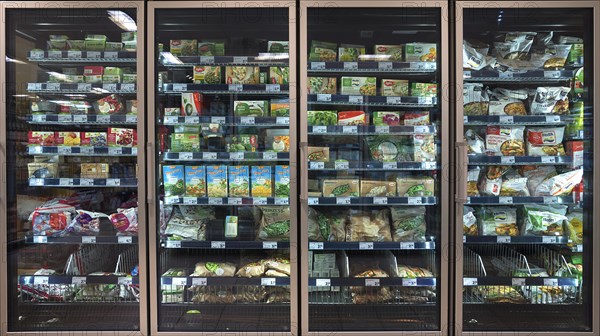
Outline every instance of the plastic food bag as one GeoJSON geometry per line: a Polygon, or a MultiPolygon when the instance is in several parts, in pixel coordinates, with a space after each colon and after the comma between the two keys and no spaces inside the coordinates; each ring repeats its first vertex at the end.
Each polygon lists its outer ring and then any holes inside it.
{"type": "Polygon", "coordinates": [[[557,205],[553,206],[537,205],[524,205],[524,211],[525,217],[523,222],[524,226],[522,233],[524,235],[559,236],[563,236],[563,222],[567,220],[566,214],[567,210],[567,206],[557,205]]]}
{"type": "Polygon", "coordinates": [[[537,186],[535,194],[537,196],[565,196],[571,194],[574,188],[581,182],[583,175],[583,169],[578,169],[562,174],[556,175],[545,180],[537,186]]]}
{"type": "Polygon", "coordinates": [[[388,209],[384,209],[380,210],[350,210],[349,220],[346,226],[346,241],[351,242],[369,241],[369,242],[392,241],[390,229],[390,213],[388,209]]]}
{"type": "Polygon", "coordinates": [[[502,185],[502,178],[490,179],[486,174],[479,180],[479,191],[481,195],[492,196],[499,196],[502,185]]]}
{"type": "Polygon", "coordinates": [[[210,218],[202,219],[204,220],[196,219],[191,219],[183,215],[181,210],[189,206],[178,206],[175,210],[166,227],[165,234],[174,236],[177,238],[193,240],[199,240],[201,241],[206,239],[206,223],[210,218]]]}
{"type": "Polygon", "coordinates": [[[463,231],[464,235],[470,236],[474,236],[478,235],[477,220],[475,216],[475,210],[472,208],[467,206],[463,206],[463,231]]]}
{"type": "Polygon", "coordinates": [[[489,115],[499,115],[518,116],[527,114],[525,105],[523,101],[528,98],[527,90],[516,90],[501,88],[495,88],[489,96],[489,115]]]}
{"type": "Polygon", "coordinates": [[[485,143],[483,139],[475,130],[471,129],[470,129],[466,131],[465,136],[468,146],[468,154],[483,154],[485,151],[485,143]]]}
{"type": "Polygon", "coordinates": [[[517,224],[516,208],[500,206],[500,207],[481,207],[481,214],[477,217],[479,218],[482,235],[503,236],[519,236],[519,230],[517,224]]]}
{"type": "Polygon", "coordinates": [[[434,277],[434,275],[430,270],[423,268],[414,266],[404,265],[397,265],[398,277],[405,278],[409,278],[430,277],[434,277]]]}
{"type": "Polygon", "coordinates": [[[465,83],[463,89],[463,98],[464,116],[472,116],[487,115],[489,106],[489,98],[487,92],[481,83],[465,83]]]}
{"type": "Polygon", "coordinates": [[[34,235],[40,235],[51,236],[61,233],[71,222],[71,218],[76,214],[75,209],[73,206],[62,204],[53,201],[45,204],[37,208],[30,214],[29,219],[32,223],[32,227],[34,235]]]}
{"type": "Polygon", "coordinates": [[[138,207],[123,209],[117,209],[117,213],[109,215],[111,221],[116,229],[121,232],[136,233],[138,232],[138,207]]]}
{"type": "Polygon", "coordinates": [[[570,91],[570,87],[538,87],[535,93],[534,99],[532,100],[530,108],[532,115],[549,114],[569,114],[569,102],[568,95],[570,91]]]}
{"type": "Polygon", "coordinates": [[[249,263],[240,268],[235,275],[239,277],[249,277],[247,278],[255,277],[259,277],[263,275],[265,273],[266,269],[264,262],[264,261],[260,260],[262,261],[257,261],[249,263]]]}
{"type": "Polygon", "coordinates": [[[273,206],[264,206],[260,208],[262,215],[259,226],[257,236],[258,240],[281,241],[285,241],[289,240],[290,220],[290,211],[289,207],[273,206]]]}
{"type": "Polygon", "coordinates": [[[478,182],[481,171],[481,167],[475,167],[473,168],[468,170],[467,175],[467,196],[479,196],[480,194],[478,188],[478,182]]]}
{"type": "Polygon", "coordinates": [[[76,234],[89,235],[93,235],[97,234],[100,230],[100,218],[109,218],[109,216],[103,213],[95,212],[91,212],[83,210],[77,210],[77,214],[70,224],[66,229],[64,233],[69,234],[73,233],[76,234]]]}
{"type": "Polygon", "coordinates": [[[230,263],[208,262],[198,262],[195,266],[194,272],[190,276],[207,277],[233,277],[236,270],[236,266],[230,263]]]}
{"type": "Polygon", "coordinates": [[[425,241],[426,228],[426,223],[425,214],[426,210],[424,206],[419,206],[415,207],[391,207],[392,230],[393,240],[397,242],[420,242],[425,241]]]}
{"type": "Polygon", "coordinates": [[[347,211],[319,211],[311,207],[310,206],[308,214],[308,239],[311,241],[345,241],[345,224],[347,216],[347,211]]]}
{"type": "Polygon", "coordinates": [[[519,175],[515,171],[511,169],[508,173],[504,174],[504,175],[500,191],[500,196],[529,196],[529,191],[527,187],[527,183],[528,179],[519,175]]]}
{"type": "Polygon", "coordinates": [[[521,173],[524,177],[528,178],[527,185],[528,189],[531,196],[540,196],[538,191],[538,187],[542,184],[542,182],[556,175],[557,174],[555,166],[524,166],[521,173]]]}
{"type": "Polygon", "coordinates": [[[565,225],[568,235],[569,239],[573,245],[583,244],[583,209],[574,209],[566,216],[567,220],[565,221],[565,225]]]}
{"type": "Polygon", "coordinates": [[[366,142],[369,149],[372,161],[387,162],[412,161],[407,141],[400,137],[384,136],[375,136],[373,137],[366,137],[366,142]]]}
{"type": "Polygon", "coordinates": [[[264,266],[269,270],[273,270],[278,272],[283,273],[289,276],[291,273],[290,263],[289,259],[279,257],[277,258],[273,258],[265,260],[264,261],[264,266]]]}
{"type": "Polygon", "coordinates": [[[463,42],[463,68],[471,69],[476,70],[480,70],[489,64],[487,63],[486,57],[488,50],[487,45],[483,46],[473,44],[465,40],[463,42]]]}
{"type": "Polygon", "coordinates": [[[533,44],[533,41],[537,34],[536,32],[509,32],[499,37],[503,38],[504,42],[495,42],[494,44],[496,57],[505,60],[526,60],[533,44]]]}
{"type": "Polygon", "coordinates": [[[546,127],[544,128],[529,128],[527,131],[527,151],[529,156],[565,156],[565,150],[562,143],[563,141],[565,127],[546,127]]]}
{"type": "Polygon", "coordinates": [[[486,130],[486,145],[487,153],[491,155],[520,156],[525,155],[524,134],[525,126],[488,126],[486,130]]]}

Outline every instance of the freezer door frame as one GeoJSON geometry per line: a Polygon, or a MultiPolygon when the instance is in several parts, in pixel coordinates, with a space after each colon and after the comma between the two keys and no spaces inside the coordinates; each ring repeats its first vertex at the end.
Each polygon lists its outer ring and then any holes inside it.
{"type": "MultiPolygon", "coordinates": [[[[145,123],[145,34],[145,1],[93,1],[88,2],[72,1],[2,1],[0,6],[2,22],[0,24],[0,33],[6,34],[6,16],[7,10],[29,9],[46,9],[75,8],[79,9],[94,8],[136,8],[136,23],[138,27],[138,39],[136,59],[136,72],[137,76],[136,87],[139,113],[137,121],[138,139],[138,154],[137,158],[138,170],[138,221],[139,225],[138,238],[138,262],[142,270],[139,274],[140,297],[139,304],[139,323],[140,329],[136,331],[43,331],[44,335],[63,335],[67,332],[73,335],[93,333],[99,335],[148,335],[147,310],[148,298],[147,294],[148,282],[147,272],[143,271],[147,262],[147,248],[146,203],[145,199],[146,191],[146,177],[144,168],[146,161],[143,145],[145,141],[144,127],[145,123]]],[[[1,102],[0,107],[0,232],[1,253],[0,284],[0,335],[19,335],[36,334],[40,332],[8,332],[8,302],[5,294],[10,290],[6,287],[8,278],[7,249],[7,204],[6,173],[7,167],[6,146],[7,142],[6,115],[7,111],[6,102],[6,90],[4,86],[7,82],[8,77],[5,60],[6,54],[6,49],[4,34],[0,39],[0,73],[3,85],[0,95],[1,102]]]]}
{"type": "MultiPolygon", "coordinates": [[[[440,178],[449,182],[450,168],[449,105],[450,96],[449,59],[449,35],[448,12],[448,3],[444,1],[436,1],[426,0],[417,2],[380,0],[367,2],[358,0],[326,1],[308,1],[300,0],[300,47],[299,52],[300,58],[300,111],[308,111],[306,91],[308,80],[307,66],[308,62],[308,41],[307,12],[308,8],[326,7],[331,8],[428,8],[432,7],[440,9],[440,33],[441,57],[442,61],[438,64],[442,80],[438,85],[441,89],[441,99],[439,104],[441,113],[440,139],[442,148],[440,162],[441,171],[440,178]]],[[[300,249],[302,262],[300,266],[301,284],[301,325],[302,335],[313,336],[331,333],[331,334],[352,336],[365,335],[365,331],[348,332],[332,331],[321,332],[309,330],[308,277],[308,247],[309,243],[307,230],[300,230],[300,249]]],[[[440,244],[440,270],[438,276],[440,282],[450,278],[449,273],[449,267],[450,249],[448,248],[449,226],[444,223],[444,218],[450,218],[449,210],[450,194],[449,184],[442,182],[438,201],[441,210],[440,215],[440,241],[435,243],[440,244]]],[[[367,333],[385,336],[394,336],[400,333],[426,335],[447,335],[448,321],[449,295],[448,284],[442,283],[438,284],[441,294],[438,298],[438,302],[440,314],[440,330],[434,331],[399,331],[383,332],[371,331],[367,333]]],[[[307,178],[301,178],[300,193],[300,227],[307,228],[308,200],[308,183],[307,178]]],[[[299,119],[300,137],[300,154],[305,153],[308,142],[307,119],[305,113],[299,119]]],[[[300,177],[308,177],[308,160],[306,155],[300,155],[300,177]]]]}
{"type": "MultiPolygon", "coordinates": [[[[597,335],[600,329],[598,325],[600,316],[600,268],[593,267],[592,302],[592,330],[588,332],[551,332],[513,331],[467,332],[462,329],[463,313],[462,289],[463,285],[463,261],[461,257],[463,248],[463,230],[459,229],[463,214],[463,205],[466,201],[467,192],[466,188],[467,180],[467,148],[462,139],[464,132],[464,111],[462,103],[462,93],[463,73],[462,62],[463,24],[463,8],[479,8],[483,9],[498,8],[593,8],[593,28],[596,33],[595,40],[597,42],[600,30],[600,2],[596,1],[514,1],[510,0],[490,2],[484,1],[467,1],[457,0],[455,10],[455,25],[456,92],[455,123],[456,162],[459,162],[455,178],[456,184],[456,194],[454,226],[455,257],[454,283],[456,283],[454,305],[454,320],[452,324],[456,336],[483,336],[492,334],[496,336],[532,336],[536,335],[569,336],[579,335],[584,336],[597,335]]],[[[600,87],[597,82],[600,81],[600,42],[594,45],[593,59],[594,69],[594,86],[592,94],[595,98],[593,104],[593,110],[600,110],[600,87]]],[[[600,190],[600,168],[593,171],[593,190],[600,190]]],[[[593,263],[599,262],[600,252],[599,244],[592,244],[593,263]]],[[[600,139],[596,138],[593,142],[593,152],[597,154],[600,149],[600,139]]],[[[600,134],[600,121],[594,120],[594,135],[600,134]]],[[[600,197],[594,197],[592,209],[600,209],[600,197]]],[[[600,214],[596,210],[593,216],[593,223],[600,223],[600,214]]],[[[598,230],[594,230],[591,241],[596,242],[600,237],[598,230]]],[[[595,155],[593,167],[600,167],[600,156],[595,155]]]]}
{"type": "MultiPolygon", "coordinates": [[[[147,145],[148,159],[147,163],[149,240],[150,293],[157,293],[160,285],[157,281],[159,277],[158,270],[158,228],[157,223],[158,205],[156,191],[158,182],[156,168],[158,164],[155,153],[156,125],[156,102],[155,59],[156,46],[154,42],[157,10],[164,9],[176,9],[187,8],[191,9],[240,8],[288,8],[289,16],[289,60],[290,140],[291,145],[297,143],[296,129],[293,125],[297,125],[296,90],[297,75],[296,64],[296,4],[292,1],[280,2],[258,1],[216,1],[212,2],[192,1],[149,1],[147,11],[147,30],[148,34],[147,53],[148,57],[147,72],[147,89],[148,106],[153,106],[147,112],[147,145]]],[[[299,289],[298,278],[298,252],[297,248],[298,222],[296,217],[298,200],[297,171],[297,147],[291,147],[290,152],[290,197],[289,201],[291,217],[290,228],[290,262],[291,266],[290,287],[291,294],[290,311],[290,332],[268,332],[279,335],[298,335],[298,293],[299,289]]],[[[217,333],[236,334],[235,332],[220,331],[212,332],[191,332],[187,331],[173,332],[158,331],[158,309],[160,297],[156,297],[154,301],[150,303],[150,329],[152,335],[213,335],[217,333]]],[[[243,332],[244,335],[253,336],[262,335],[266,332],[243,332]]]]}

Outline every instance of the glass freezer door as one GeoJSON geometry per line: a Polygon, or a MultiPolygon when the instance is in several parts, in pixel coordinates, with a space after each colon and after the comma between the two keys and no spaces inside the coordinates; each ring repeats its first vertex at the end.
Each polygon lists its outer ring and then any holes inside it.
{"type": "Polygon", "coordinates": [[[173,8],[171,3],[151,5],[155,68],[152,75],[156,85],[154,92],[154,135],[157,218],[152,222],[156,231],[155,274],[157,286],[154,291],[157,318],[156,332],[291,332],[291,286],[295,276],[293,258],[295,251],[295,121],[291,65],[296,64],[290,57],[294,49],[290,41],[290,17],[296,11],[289,8],[173,8]]]}
{"type": "Polygon", "coordinates": [[[463,236],[462,279],[462,325],[463,331],[476,332],[506,331],[573,332],[592,331],[592,307],[597,299],[593,294],[598,281],[591,276],[598,260],[593,260],[594,220],[598,203],[592,199],[594,140],[594,105],[598,106],[598,91],[594,86],[597,79],[597,48],[598,2],[586,6],[583,2],[579,5],[540,4],[532,8],[523,6],[488,8],[473,8],[464,2],[458,44],[462,62],[463,99],[458,108],[459,125],[457,136],[464,137],[468,168],[466,179],[460,187],[464,191],[466,203],[461,209],[463,230],[458,227],[457,237],[463,236]]]}
{"type": "Polygon", "coordinates": [[[2,196],[3,207],[2,232],[7,252],[7,269],[2,269],[2,276],[6,277],[7,327],[3,332],[94,331],[133,331],[141,329],[140,298],[144,296],[139,274],[145,271],[138,261],[138,245],[144,232],[143,197],[138,209],[138,173],[138,162],[143,162],[137,147],[139,124],[143,124],[143,100],[138,90],[137,22],[139,11],[135,3],[108,8],[90,2],[87,9],[73,7],[72,3],[56,3],[47,8],[19,3],[17,9],[3,1],[3,28],[4,95],[1,122],[6,168],[3,180],[7,194],[2,196]]]}
{"type": "Polygon", "coordinates": [[[307,15],[301,23],[302,65],[307,70],[302,85],[301,127],[303,202],[302,249],[308,250],[303,259],[303,300],[310,332],[435,331],[441,329],[442,279],[445,273],[441,257],[443,233],[442,221],[444,208],[441,197],[445,192],[441,171],[445,157],[442,151],[447,142],[442,143],[445,109],[441,97],[443,74],[442,9],[434,7],[409,8],[401,3],[383,2],[372,8],[354,7],[308,6],[301,11],[307,15]]]}

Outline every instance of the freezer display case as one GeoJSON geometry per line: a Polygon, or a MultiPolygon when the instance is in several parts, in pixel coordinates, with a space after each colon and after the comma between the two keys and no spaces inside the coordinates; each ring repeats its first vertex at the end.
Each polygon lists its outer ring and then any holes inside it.
{"type": "Polygon", "coordinates": [[[144,203],[138,204],[138,180],[143,179],[143,174],[138,174],[138,163],[144,161],[136,143],[143,140],[143,132],[138,133],[138,125],[143,124],[143,93],[139,85],[138,39],[143,42],[143,35],[138,35],[137,24],[141,24],[139,3],[131,2],[81,8],[81,3],[55,2],[50,8],[35,4],[2,2],[3,34],[1,40],[3,85],[0,130],[2,149],[2,249],[2,288],[3,334],[15,332],[108,331],[130,333],[145,329],[144,285],[141,281],[145,257],[139,253],[144,237],[144,203]]]}
{"type": "Polygon", "coordinates": [[[157,285],[152,288],[155,309],[152,314],[154,332],[269,332],[290,333],[292,329],[292,305],[295,276],[296,150],[294,67],[294,45],[289,41],[295,30],[289,27],[296,10],[290,7],[239,8],[239,3],[224,3],[226,8],[205,8],[197,4],[183,4],[179,7],[170,2],[149,4],[150,14],[149,27],[154,30],[149,52],[153,57],[149,75],[154,83],[150,105],[154,106],[151,144],[154,162],[151,166],[152,183],[156,183],[154,218],[150,220],[155,247],[152,275],[157,285]]]}
{"type": "Polygon", "coordinates": [[[467,168],[459,187],[464,205],[458,207],[457,241],[462,237],[463,246],[458,286],[462,283],[462,306],[458,300],[459,322],[464,332],[580,332],[597,333],[597,326],[592,329],[593,312],[597,312],[597,248],[592,242],[598,238],[593,225],[598,223],[597,212],[598,204],[591,192],[598,187],[594,162],[596,143],[594,134],[598,92],[595,81],[598,77],[598,2],[563,3],[550,1],[531,8],[521,3],[505,7],[496,4],[482,10],[468,2],[460,3],[458,15],[463,18],[458,29],[457,42],[458,74],[462,80],[463,99],[457,106],[457,137],[463,141],[460,160],[467,168]]]}
{"type": "Polygon", "coordinates": [[[447,101],[441,99],[442,85],[447,79],[443,21],[444,10],[432,4],[412,8],[403,2],[372,2],[368,6],[350,2],[338,3],[334,6],[309,1],[302,6],[300,63],[302,67],[300,124],[301,130],[302,212],[302,278],[303,329],[309,332],[418,331],[436,333],[444,327],[441,307],[446,304],[443,280],[447,269],[441,257],[446,228],[440,222],[447,210],[441,197],[449,190],[443,182],[442,171],[445,161],[447,101]]]}

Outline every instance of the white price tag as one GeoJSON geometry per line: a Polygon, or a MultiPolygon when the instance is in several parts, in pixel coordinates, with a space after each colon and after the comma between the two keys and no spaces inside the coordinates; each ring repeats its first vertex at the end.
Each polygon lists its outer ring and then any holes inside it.
{"type": "Polygon", "coordinates": [[[106,185],[109,186],[120,186],[121,184],[121,179],[117,178],[108,178],[110,179],[106,179],[106,185]]]}
{"type": "Polygon", "coordinates": [[[541,158],[541,162],[544,163],[556,163],[556,157],[552,156],[544,156],[542,157],[541,158]]]}
{"type": "Polygon", "coordinates": [[[111,155],[122,155],[123,153],[123,148],[121,147],[110,147],[108,150],[108,154],[111,155]]]}
{"type": "Polygon", "coordinates": [[[413,242],[401,242],[400,244],[400,248],[404,250],[414,250],[415,248],[415,243],[413,242]]]}
{"type": "Polygon", "coordinates": [[[526,279],[522,278],[512,278],[511,282],[512,284],[512,286],[525,286],[526,284],[526,279]]]}
{"type": "Polygon", "coordinates": [[[412,287],[417,286],[417,279],[402,279],[402,286],[408,287],[408,286],[412,287]]]}
{"type": "Polygon", "coordinates": [[[427,126],[414,126],[414,133],[429,133],[429,127],[427,126]]]}
{"type": "Polygon", "coordinates": [[[240,124],[243,125],[254,125],[255,123],[255,117],[240,117],[240,124]]]}
{"type": "Polygon", "coordinates": [[[200,117],[198,116],[186,116],[185,119],[184,118],[186,124],[199,124],[200,122],[200,117]]]}
{"type": "Polygon", "coordinates": [[[393,63],[391,62],[379,62],[378,67],[379,70],[392,70],[393,68],[393,63]]]}
{"type": "Polygon", "coordinates": [[[195,286],[206,286],[207,284],[207,278],[192,278],[192,285],[195,286]]]}
{"type": "Polygon", "coordinates": [[[71,122],[72,120],[72,116],[70,115],[59,114],[57,117],[57,121],[63,123],[71,122]]]}
{"type": "Polygon", "coordinates": [[[499,78],[513,78],[513,72],[507,71],[505,72],[500,72],[499,74],[499,78]]]}
{"type": "Polygon", "coordinates": [[[114,51],[108,51],[104,52],[104,58],[111,59],[119,58],[118,57],[118,52],[114,51]]]}
{"type": "Polygon", "coordinates": [[[325,62],[311,62],[311,70],[324,70],[326,66],[325,62]]]}
{"type": "Polygon", "coordinates": [[[217,158],[217,153],[205,152],[203,152],[202,155],[203,160],[216,160],[217,158]]]}
{"type": "Polygon", "coordinates": [[[237,56],[233,57],[233,63],[238,64],[244,64],[248,62],[248,57],[244,56],[237,56]]]}
{"type": "Polygon", "coordinates": [[[179,155],[179,159],[182,160],[192,160],[193,158],[193,153],[189,152],[180,152],[179,155]]]}
{"type": "Polygon", "coordinates": [[[277,242],[263,242],[263,249],[277,249],[278,247],[278,246],[277,242]]]}
{"type": "Polygon", "coordinates": [[[133,279],[131,277],[118,277],[118,284],[121,285],[131,285],[133,281],[133,279]]]}
{"type": "Polygon", "coordinates": [[[318,287],[326,287],[331,286],[331,280],[329,279],[316,279],[315,281],[315,285],[318,287]]]}
{"type": "Polygon", "coordinates": [[[348,102],[351,104],[363,104],[363,96],[349,96],[348,98],[348,102]]]}
{"type": "Polygon", "coordinates": [[[230,205],[241,205],[242,203],[242,198],[236,197],[231,197],[227,199],[227,203],[230,205]]]}
{"type": "Polygon", "coordinates": [[[378,205],[387,205],[388,201],[388,198],[386,197],[373,197],[373,204],[378,205]]]}
{"type": "Polygon", "coordinates": [[[229,91],[234,92],[239,92],[243,91],[243,85],[241,84],[229,84],[228,89],[229,91]]]}
{"type": "Polygon", "coordinates": [[[211,123],[218,124],[220,124],[221,125],[226,123],[226,118],[224,117],[211,117],[211,123]]]}
{"type": "Polygon", "coordinates": [[[284,198],[278,197],[280,198],[275,198],[274,203],[276,205],[287,205],[289,204],[289,200],[288,198],[284,198]]]}
{"type": "Polygon", "coordinates": [[[268,84],[266,85],[265,86],[265,91],[268,92],[281,92],[281,88],[279,84],[268,84]]]}
{"type": "Polygon", "coordinates": [[[28,83],[27,91],[38,91],[42,90],[42,83],[28,83]]]}
{"type": "Polygon", "coordinates": [[[73,122],[78,123],[87,122],[88,120],[87,115],[73,115],[72,118],[73,122]]]}
{"type": "Polygon", "coordinates": [[[512,116],[499,116],[499,122],[501,123],[505,123],[510,124],[514,122],[514,117],[512,116]]]}
{"type": "Polygon", "coordinates": [[[320,102],[331,102],[331,94],[317,94],[317,101],[320,102]]]}
{"type": "Polygon", "coordinates": [[[94,154],[94,147],[79,147],[80,149],[80,154],[94,154]]]}
{"type": "Polygon", "coordinates": [[[343,64],[344,70],[358,70],[358,63],[356,62],[344,62],[344,66],[343,64]]]}
{"type": "Polygon", "coordinates": [[[230,159],[233,160],[244,160],[244,153],[242,152],[233,152],[229,154],[230,159]]]}
{"type": "Polygon", "coordinates": [[[434,162],[422,162],[421,165],[422,169],[431,170],[431,169],[435,169],[436,165],[436,163],[434,162]]]}
{"type": "Polygon", "coordinates": [[[212,197],[208,199],[208,204],[211,205],[222,205],[223,203],[223,199],[221,198],[214,198],[212,197]]]}
{"type": "Polygon", "coordinates": [[[105,90],[109,92],[113,93],[117,91],[117,84],[113,83],[106,83],[102,85],[103,90],[105,90]]]}
{"type": "Polygon", "coordinates": [[[62,51],[48,51],[48,58],[62,58],[62,51]]]}
{"type": "Polygon", "coordinates": [[[561,76],[561,72],[559,71],[544,71],[544,78],[560,78],[561,76]]]}
{"type": "Polygon", "coordinates": [[[324,169],[325,165],[324,162],[310,162],[310,169],[324,169]]]}
{"type": "Polygon", "coordinates": [[[77,86],[77,91],[86,92],[91,91],[92,87],[93,86],[89,83],[78,83],[77,86]]]}
{"type": "Polygon", "coordinates": [[[401,104],[401,97],[387,97],[386,99],[386,103],[389,104],[394,105],[401,104]]]}
{"type": "Polygon", "coordinates": [[[173,87],[173,91],[178,92],[187,91],[187,84],[173,84],[172,89],[173,87]]]}
{"type": "Polygon", "coordinates": [[[499,197],[499,204],[513,204],[513,197],[499,197]]]}
{"type": "Polygon", "coordinates": [[[466,124],[469,123],[469,117],[468,116],[464,116],[463,118],[463,122],[466,124]]]}
{"type": "Polygon", "coordinates": [[[323,250],[324,246],[324,243],[320,242],[309,242],[309,249],[312,250],[323,250]]]}
{"type": "Polygon", "coordinates": [[[72,150],[72,148],[70,147],[58,146],[57,149],[57,153],[60,154],[71,154],[72,150]]]}
{"type": "Polygon", "coordinates": [[[416,70],[421,70],[426,68],[426,64],[421,62],[411,62],[410,64],[410,68],[416,70]]]}
{"type": "Polygon", "coordinates": [[[96,237],[92,236],[84,236],[80,238],[82,239],[81,240],[82,244],[95,244],[96,242],[96,237]]]}
{"type": "Polygon", "coordinates": [[[85,277],[80,277],[74,276],[73,278],[72,276],[71,284],[74,285],[86,285],[87,281],[87,278],[85,277]]]}
{"type": "Polygon", "coordinates": [[[558,203],[558,199],[556,197],[552,196],[546,196],[543,198],[544,204],[556,204],[558,203]]]}
{"type": "Polygon", "coordinates": [[[28,181],[30,181],[30,186],[44,186],[44,182],[45,180],[41,178],[32,178],[28,181]]]}
{"type": "Polygon", "coordinates": [[[511,241],[511,237],[509,236],[497,236],[497,243],[510,243],[511,241]]]}
{"type": "Polygon", "coordinates": [[[93,186],[94,184],[94,180],[89,178],[81,178],[80,181],[80,186],[93,186]]]}
{"type": "Polygon", "coordinates": [[[187,278],[181,277],[175,277],[171,279],[171,284],[177,286],[186,286],[187,284],[187,278]]]}
{"type": "Polygon", "coordinates": [[[542,239],[542,243],[547,244],[554,244],[558,242],[557,237],[549,236],[543,236],[542,239]]]}
{"type": "Polygon", "coordinates": [[[476,278],[464,278],[463,281],[463,285],[466,286],[477,286],[478,284],[478,279],[476,278]]]}
{"type": "Polygon", "coordinates": [[[418,99],[417,103],[421,105],[432,104],[433,104],[433,98],[431,97],[418,97],[418,99]]]}
{"type": "Polygon", "coordinates": [[[49,91],[60,91],[61,89],[61,84],[59,83],[47,83],[46,86],[46,90],[49,91]]]}
{"type": "Polygon", "coordinates": [[[118,236],[118,244],[132,244],[133,240],[131,236],[118,236]]]}
{"type": "Polygon", "coordinates": [[[276,124],[279,125],[289,125],[290,123],[290,118],[288,117],[276,117],[276,124]]]}
{"type": "Polygon", "coordinates": [[[256,205],[266,205],[267,203],[267,198],[265,197],[254,197],[253,200],[253,204],[256,205]]]}
{"type": "Polygon", "coordinates": [[[380,285],[380,279],[365,279],[365,286],[370,287],[379,287],[380,285]]]}
{"type": "Polygon", "coordinates": [[[170,197],[165,197],[165,204],[175,204],[180,202],[180,198],[177,196],[168,196],[170,197]]]}
{"type": "Polygon", "coordinates": [[[96,117],[96,121],[99,123],[109,123],[110,121],[110,116],[108,115],[97,115],[96,117]]]}
{"type": "Polygon", "coordinates": [[[70,58],[82,58],[82,52],[80,51],[73,50],[69,50],[67,53],[67,57],[70,58]]]}
{"type": "Polygon", "coordinates": [[[397,169],[397,162],[383,162],[382,166],[384,170],[385,169],[397,169]]]}
{"type": "Polygon", "coordinates": [[[583,245],[579,244],[577,245],[573,248],[574,253],[575,252],[583,252],[583,245]]]}
{"type": "Polygon", "coordinates": [[[194,205],[198,204],[198,199],[195,197],[184,197],[183,200],[183,204],[186,205],[194,205]]]}
{"type": "Polygon", "coordinates": [[[177,124],[178,122],[178,117],[176,116],[165,116],[164,119],[164,123],[167,124],[177,124]]]}
{"type": "Polygon", "coordinates": [[[278,157],[277,152],[264,152],[263,155],[263,159],[266,160],[277,160],[278,157]]]}
{"type": "Polygon", "coordinates": [[[554,278],[548,278],[543,280],[544,286],[558,286],[558,279],[554,278]]]}
{"type": "Polygon", "coordinates": [[[515,162],[515,157],[513,156],[502,156],[500,159],[501,163],[504,164],[514,164],[515,162]]]}
{"type": "Polygon", "coordinates": [[[200,63],[205,64],[214,64],[215,62],[215,60],[214,56],[200,56],[200,63]]]}
{"type": "Polygon", "coordinates": [[[96,59],[101,57],[101,52],[95,51],[87,51],[86,54],[86,58],[91,58],[96,59]]]}
{"type": "Polygon", "coordinates": [[[262,278],[261,281],[261,285],[264,286],[275,286],[276,284],[276,279],[274,278],[262,278]]]}
{"type": "Polygon", "coordinates": [[[67,178],[60,178],[59,181],[59,185],[62,186],[73,186],[73,179],[67,178]]]}
{"type": "Polygon", "coordinates": [[[34,236],[33,238],[33,242],[36,243],[44,244],[47,243],[47,237],[45,236],[34,236]]]}
{"type": "Polygon", "coordinates": [[[319,198],[317,197],[309,197],[308,200],[308,205],[318,205],[319,203],[319,198]]]}
{"type": "Polygon", "coordinates": [[[45,276],[34,276],[34,280],[33,281],[35,285],[48,285],[49,283],[49,277],[45,276]]]}
{"type": "Polygon", "coordinates": [[[44,51],[40,50],[34,50],[30,51],[30,58],[33,59],[40,59],[44,58],[44,51]]]}
{"type": "Polygon", "coordinates": [[[408,202],[406,202],[410,205],[420,205],[422,204],[422,200],[421,197],[408,197],[408,202]]]}
{"type": "Polygon", "coordinates": [[[43,153],[43,147],[39,146],[35,146],[31,147],[28,147],[28,153],[31,154],[39,154],[43,153]]]}
{"type": "Polygon", "coordinates": [[[126,123],[133,123],[133,124],[137,123],[137,116],[135,115],[126,115],[125,120],[126,123]]]}
{"type": "Polygon", "coordinates": [[[374,245],[373,242],[360,242],[359,245],[359,250],[372,250],[374,249],[374,245]]]}
{"type": "Polygon", "coordinates": [[[351,200],[350,197],[337,197],[336,200],[336,204],[339,205],[349,205],[351,204],[351,200]]]}
{"type": "Polygon", "coordinates": [[[390,132],[390,127],[388,126],[375,126],[375,133],[380,134],[386,134],[390,132]]]}
{"type": "Polygon", "coordinates": [[[356,126],[343,126],[342,129],[342,133],[345,134],[358,134],[358,127],[356,126]]]}
{"type": "Polygon", "coordinates": [[[338,170],[348,170],[349,168],[349,162],[335,162],[335,169],[338,170]]]}
{"type": "Polygon", "coordinates": [[[312,133],[317,134],[323,134],[327,133],[327,126],[312,126],[312,133]]]}
{"type": "Polygon", "coordinates": [[[214,249],[225,249],[226,247],[226,243],[223,241],[212,241],[211,244],[211,248],[214,249]]]}
{"type": "Polygon", "coordinates": [[[32,115],[31,119],[33,123],[34,122],[45,122],[46,120],[46,115],[32,115]]]}
{"type": "Polygon", "coordinates": [[[546,116],[545,119],[546,119],[546,123],[557,123],[561,122],[561,117],[559,116],[546,116]]]}
{"type": "Polygon", "coordinates": [[[166,247],[169,248],[181,248],[181,241],[173,240],[168,240],[166,243],[166,247]]]}

